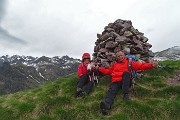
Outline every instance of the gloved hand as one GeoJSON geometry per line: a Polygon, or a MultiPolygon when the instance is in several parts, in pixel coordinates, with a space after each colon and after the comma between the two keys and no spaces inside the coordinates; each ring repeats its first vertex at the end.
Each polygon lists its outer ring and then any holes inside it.
{"type": "Polygon", "coordinates": [[[159,61],[155,60],[151,62],[151,64],[153,67],[157,67],[158,66],[158,62],[159,61]]]}
{"type": "Polygon", "coordinates": [[[92,75],[92,71],[90,70],[88,70],[86,74],[87,76],[92,75]]]}
{"type": "Polygon", "coordinates": [[[98,69],[94,69],[93,71],[95,75],[98,75],[99,71],[98,69]]]}
{"type": "Polygon", "coordinates": [[[96,64],[95,69],[98,70],[99,68],[98,64],[97,66],[96,64]]]}

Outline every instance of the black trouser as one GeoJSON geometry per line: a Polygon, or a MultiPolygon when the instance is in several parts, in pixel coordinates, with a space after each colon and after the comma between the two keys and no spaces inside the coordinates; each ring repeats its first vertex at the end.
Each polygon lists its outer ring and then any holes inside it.
{"type": "Polygon", "coordinates": [[[124,72],[122,77],[122,81],[116,82],[112,82],[109,87],[109,89],[105,97],[104,103],[105,102],[108,106],[112,106],[112,105],[117,94],[120,89],[122,88],[123,94],[128,94],[129,92],[129,87],[131,86],[132,82],[130,78],[130,74],[128,72],[124,72]]]}
{"type": "Polygon", "coordinates": [[[94,85],[93,81],[91,81],[89,80],[89,76],[88,76],[85,74],[86,75],[82,75],[79,79],[77,86],[79,88],[83,88],[85,85],[84,91],[89,94],[91,91],[92,93],[92,89],[94,85]]]}

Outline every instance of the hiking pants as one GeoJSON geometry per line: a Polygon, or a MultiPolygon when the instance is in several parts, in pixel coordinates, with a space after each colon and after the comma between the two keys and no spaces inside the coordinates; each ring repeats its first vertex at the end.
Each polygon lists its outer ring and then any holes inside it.
{"type": "Polygon", "coordinates": [[[89,94],[90,92],[92,92],[92,89],[94,85],[93,81],[91,81],[89,80],[89,76],[86,75],[86,74],[83,75],[79,78],[79,81],[78,80],[77,87],[82,89],[84,87],[84,91],[89,94]],[[84,86],[85,86],[85,87],[84,86]]]}
{"type": "Polygon", "coordinates": [[[111,83],[109,87],[109,89],[105,97],[104,101],[107,105],[111,107],[118,92],[122,87],[122,89],[123,94],[128,94],[129,92],[129,87],[131,86],[132,82],[130,78],[130,74],[128,72],[124,72],[122,77],[122,81],[114,82],[111,83]]]}

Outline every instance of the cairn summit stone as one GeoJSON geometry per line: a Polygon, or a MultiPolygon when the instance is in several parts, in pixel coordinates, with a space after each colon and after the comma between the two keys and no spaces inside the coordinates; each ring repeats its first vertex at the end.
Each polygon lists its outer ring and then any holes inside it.
{"type": "Polygon", "coordinates": [[[105,25],[104,30],[100,35],[98,32],[97,36],[97,40],[95,43],[94,51],[93,56],[93,61],[97,64],[103,67],[109,67],[115,60],[115,53],[120,50],[124,51],[125,50],[129,49],[130,50],[130,54],[135,55],[137,58],[138,59],[145,61],[146,61],[150,58],[148,57],[153,57],[154,53],[150,50],[149,49],[153,46],[150,44],[146,42],[148,42],[148,38],[144,36],[144,33],[140,32],[132,26],[132,22],[129,20],[125,20],[119,19],[114,22],[115,23],[109,23],[106,27],[105,25]]]}

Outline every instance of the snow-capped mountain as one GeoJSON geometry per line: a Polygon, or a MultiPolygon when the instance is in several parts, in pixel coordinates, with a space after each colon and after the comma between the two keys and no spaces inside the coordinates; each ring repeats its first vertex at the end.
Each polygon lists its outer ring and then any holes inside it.
{"type": "Polygon", "coordinates": [[[169,48],[168,49],[158,52],[155,53],[155,57],[154,58],[158,60],[180,60],[180,46],[173,46],[175,47],[169,48]]]}
{"type": "Polygon", "coordinates": [[[54,80],[61,76],[63,76],[77,72],[77,68],[78,66],[81,62],[81,60],[72,58],[66,55],[61,57],[57,56],[51,58],[44,56],[40,57],[24,56],[15,55],[11,56],[5,55],[7,56],[1,56],[0,59],[0,94],[4,94],[14,92],[25,89],[29,88],[33,88],[42,84],[46,81],[54,80]]]}
{"type": "Polygon", "coordinates": [[[15,64],[19,64],[19,63],[29,66],[33,66],[46,64],[57,65],[57,64],[60,65],[71,63],[79,63],[82,62],[78,59],[70,58],[70,57],[66,55],[67,56],[61,56],[63,57],[56,56],[51,58],[44,56],[38,58],[38,57],[27,56],[23,56],[15,55],[11,56],[5,55],[7,56],[1,56],[0,59],[0,63],[7,62],[11,64],[11,65],[15,64]]]}

